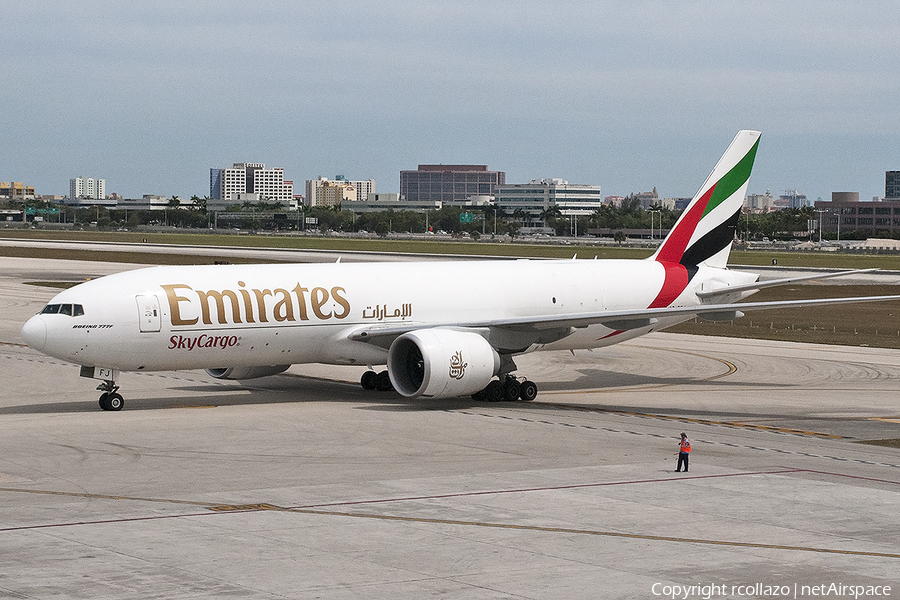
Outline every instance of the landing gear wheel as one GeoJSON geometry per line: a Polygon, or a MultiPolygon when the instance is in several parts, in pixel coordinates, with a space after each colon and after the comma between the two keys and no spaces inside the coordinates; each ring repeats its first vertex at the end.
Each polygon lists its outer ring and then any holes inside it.
{"type": "Polygon", "coordinates": [[[124,406],[124,398],[120,394],[116,393],[112,393],[107,395],[107,405],[109,406],[108,410],[113,411],[120,411],[124,406]]]}
{"type": "Polygon", "coordinates": [[[517,380],[511,377],[510,377],[503,383],[503,399],[510,402],[518,401],[521,386],[517,380]]]}
{"type": "Polygon", "coordinates": [[[100,396],[99,404],[102,409],[106,411],[120,411],[124,406],[124,398],[119,394],[114,392],[112,393],[105,393],[100,396]]]}
{"type": "Polygon", "coordinates": [[[391,391],[393,388],[387,369],[377,374],[376,379],[376,390],[384,392],[391,391]]]}
{"type": "Polygon", "coordinates": [[[489,382],[487,387],[483,391],[484,399],[489,402],[498,402],[502,400],[504,391],[503,384],[496,380],[489,382]]]}
{"type": "Polygon", "coordinates": [[[99,399],[100,408],[106,411],[121,411],[124,405],[124,400],[122,396],[116,392],[120,387],[116,385],[114,380],[105,380],[96,388],[102,393],[99,399]]]}
{"type": "Polygon", "coordinates": [[[361,377],[360,383],[363,389],[371,391],[377,389],[377,382],[378,374],[373,371],[366,371],[361,377]]]}
{"type": "Polygon", "coordinates": [[[537,386],[533,381],[524,380],[520,385],[519,396],[522,401],[528,402],[532,401],[536,398],[538,391],[537,386]]]}

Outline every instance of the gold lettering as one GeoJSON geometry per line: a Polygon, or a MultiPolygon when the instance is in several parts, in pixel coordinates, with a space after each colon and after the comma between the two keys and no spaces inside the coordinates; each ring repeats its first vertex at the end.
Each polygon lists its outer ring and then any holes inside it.
{"type": "Polygon", "coordinates": [[[248,291],[244,289],[245,283],[242,281],[238,281],[239,286],[243,289],[238,290],[242,296],[244,300],[244,310],[247,323],[254,323],[255,321],[253,317],[253,308],[250,295],[248,291]]]}
{"type": "Polygon", "coordinates": [[[281,299],[274,306],[273,311],[275,320],[279,322],[288,321],[295,321],[292,298],[287,290],[280,288],[274,290],[275,294],[281,295],[281,299]]]}
{"type": "Polygon", "coordinates": [[[331,295],[335,302],[343,308],[343,313],[334,312],[334,317],[338,319],[344,319],[350,314],[350,305],[346,298],[342,294],[346,293],[344,287],[333,287],[331,290],[331,295]]]}
{"type": "Polygon", "coordinates": [[[315,315],[320,319],[324,320],[331,317],[331,312],[323,313],[321,309],[323,305],[329,300],[329,294],[326,289],[319,287],[314,287],[310,295],[311,307],[315,315]]]}
{"type": "Polygon", "coordinates": [[[259,314],[259,318],[260,322],[268,322],[267,314],[267,310],[265,304],[265,296],[272,296],[272,292],[268,289],[261,290],[253,289],[253,291],[257,299],[259,314]]]}
{"type": "Polygon", "coordinates": [[[188,319],[182,319],[178,302],[190,302],[190,299],[177,295],[175,290],[178,288],[193,290],[189,286],[182,284],[170,284],[161,286],[166,292],[169,305],[171,317],[171,322],[173,326],[186,325],[192,325],[197,323],[198,318],[188,319]]]}
{"type": "Polygon", "coordinates": [[[301,287],[299,283],[293,290],[296,293],[298,301],[298,306],[301,320],[309,320],[307,313],[306,304],[306,299],[304,294],[309,291],[307,288],[301,287]]]}
{"type": "Polygon", "coordinates": [[[241,323],[239,300],[234,292],[230,290],[225,290],[222,292],[211,290],[206,292],[198,290],[196,292],[200,298],[201,304],[203,322],[206,324],[212,324],[209,307],[209,298],[213,298],[216,302],[218,323],[223,324],[227,323],[225,314],[224,297],[229,298],[232,309],[233,323],[241,323]]]}

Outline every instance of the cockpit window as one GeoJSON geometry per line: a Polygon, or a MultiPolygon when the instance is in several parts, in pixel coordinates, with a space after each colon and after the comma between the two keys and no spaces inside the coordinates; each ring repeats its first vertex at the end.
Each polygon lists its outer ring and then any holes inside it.
{"type": "Polygon", "coordinates": [[[63,314],[69,316],[84,316],[84,311],[83,306],[79,304],[48,304],[43,309],[40,314],[63,314]]]}

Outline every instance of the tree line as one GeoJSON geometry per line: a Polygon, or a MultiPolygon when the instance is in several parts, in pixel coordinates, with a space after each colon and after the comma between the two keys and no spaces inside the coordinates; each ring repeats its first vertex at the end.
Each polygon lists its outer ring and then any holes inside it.
{"type": "MultiPolygon", "coordinates": [[[[447,206],[425,212],[387,210],[378,212],[356,213],[336,207],[302,207],[300,211],[290,210],[279,202],[242,203],[229,206],[224,213],[215,214],[207,209],[209,198],[194,196],[186,203],[175,195],[163,210],[139,210],[98,206],[82,207],[63,206],[37,200],[28,200],[28,206],[40,210],[57,209],[59,213],[46,215],[43,220],[104,228],[136,228],[140,226],[165,226],[196,229],[229,228],[288,231],[305,230],[348,232],[364,231],[378,234],[438,232],[477,238],[483,235],[500,235],[519,236],[524,225],[542,227],[525,231],[545,231],[559,236],[584,235],[590,230],[650,230],[666,232],[673,227],[682,212],[658,206],[642,209],[637,199],[627,197],[620,206],[604,205],[588,215],[574,217],[563,215],[558,206],[553,206],[537,215],[530,215],[519,209],[507,211],[495,204],[472,207],[447,206]],[[470,213],[472,219],[462,219],[463,213],[470,213]]],[[[809,220],[818,223],[818,216],[811,206],[797,209],[785,209],[763,214],[742,214],[736,226],[736,235],[741,240],[788,239],[807,236],[809,220]]],[[[863,239],[872,235],[870,231],[841,231],[841,239],[863,239]]],[[[822,239],[832,239],[834,234],[825,233],[822,239]]]]}

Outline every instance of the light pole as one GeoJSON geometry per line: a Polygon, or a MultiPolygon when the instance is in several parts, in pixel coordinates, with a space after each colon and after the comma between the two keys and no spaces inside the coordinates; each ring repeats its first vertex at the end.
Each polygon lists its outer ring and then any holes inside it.
{"type": "Polygon", "coordinates": [[[823,218],[822,214],[829,211],[825,209],[815,209],[815,213],[819,213],[819,242],[821,245],[822,241],[823,218]]]}
{"type": "Polygon", "coordinates": [[[748,205],[746,208],[746,235],[745,242],[749,245],[750,229],[749,224],[750,208],[748,205]]]}
{"type": "MultiPolygon", "coordinates": [[[[654,213],[658,213],[658,215],[662,211],[657,209],[658,210],[649,210],[646,212],[650,213],[651,219],[651,243],[654,239],[654,234],[653,225],[654,221],[653,217],[654,213]]],[[[661,214],[660,215],[659,219],[660,221],[660,235],[661,233],[661,214]]]]}

